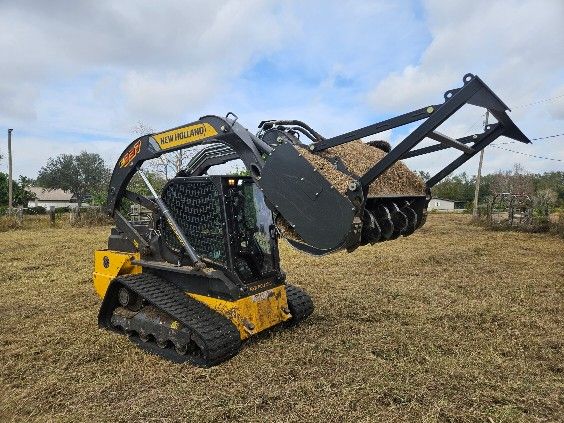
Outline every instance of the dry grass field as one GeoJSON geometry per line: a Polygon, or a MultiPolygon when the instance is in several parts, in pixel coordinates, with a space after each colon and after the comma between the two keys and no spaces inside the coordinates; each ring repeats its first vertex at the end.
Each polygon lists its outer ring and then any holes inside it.
{"type": "Polygon", "coordinates": [[[35,229],[0,232],[0,421],[45,422],[109,421],[115,422],[154,421],[405,422],[498,422],[561,421],[564,414],[564,241],[551,235],[488,231],[468,224],[467,216],[431,215],[425,227],[409,238],[358,249],[354,254],[338,254],[319,259],[303,255],[283,246],[283,263],[290,281],[306,288],[313,295],[317,310],[307,323],[288,331],[275,330],[247,344],[234,359],[210,370],[169,363],[139,351],[123,337],[96,329],[99,301],[92,289],[90,276],[93,250],[104,246],[109,228],[35,229]]]}

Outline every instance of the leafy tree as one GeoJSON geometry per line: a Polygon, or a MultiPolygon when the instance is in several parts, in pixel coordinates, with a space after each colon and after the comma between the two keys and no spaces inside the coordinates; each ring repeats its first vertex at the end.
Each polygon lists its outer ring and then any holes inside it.
{"type": "Polygon", "coordinates": [[[449,199],[456,201],[463,201],[467,203],[473,201],[474,195],[475,181],[475,177],[470,177],[465,173],[460,174],[445,178],[445,179],[432,188],[432,193],[434,197],[449,199]]]}
{"type": "Polygon", "coordinates": [[[519,164],[515,164],[512,170],[495,173],[492,182],[492,190],[496,193],[502,193],[504,192],[514,194],[522,194],[533,195],[535,190],[533,180],[533,176],[529,173],[519,164]]]}
{"type": "MultiPolygon", "coordinates": [[[[162,173],[157,171],[153,171],[143,170],[148,179],[150,183],[157,193],[160,193],[164,187],[167,181],[162,173]]],[[[147,196],[152,196],[147,186],[139,174],[136,173],[132,178],[127,187],[128,190],[147,196]]]]}
{"type": "Polygon", "coordinates": [[[418,172],[417,170],[417,175],[422,179],[425,181],[429,180],[431,178],[431,174],[428,172],[419,170],[418,172]]]}
{"type": "Polygon", "coordinates": [[[536,196],[538,204],[545,205],[548,207],[554,206],[557,202],[558,198],[558,196],[555,190],[551,188],[547,188],[537,192],[536,196]]]}
{"type": "MultiPolygon", "coordinates": [[[[521,165],[516,165],[510,170],[497,172],[492,174],[482,175],[480,184],[479,203],[485,203],[487,199],[496,193],[507,192],[518,194],[526,194],[536,198],[537,202],[550,206],[564,207],[564,172],[560,171],[554,172],[546,172],[542,174],[529,174],[521,165]]],[[[432,192],[435,197],[441,197],[472,204],[475,186],[475,177],[464,173],[447,177],[433,188],[432,192]]],[[[417,173],[425,179],[427,174],[421,171],[417,173]]]]}
{"type": "MultiPolygon", "coordinates": [[[[18,181],[13,181],[13,206],[27,206],[28,202],[34,199],[35,195],[27,189],[31,186],[32,180],[24,176],[20,176],[18,181]]],[[[0,207],[5,208],[8,204],[8,174],[0,172],[0,207]]]]}
{"type": "Polygon", "coordinates": [[[539,193],[540,192],[546,190],[553,190],[556,194],[556,198],[555,205],[560,207],[564,206],[564,171],[556,171],[554,172],[546,172],[542,174],[537,174],[533,175],[533,183],[535,188],[535,192],[539,193]]]}
{"type": "Polygon", "coordinates": [[[48,189],[61,189],[70,192],[76,197],[79,211],[83,202],[91,193],[96,192],[102,188],[104,182],[107,178],[109,171],[100,155],[83,151],[78,155],[66,154],[62,154],[54,158],[49,158],[46,165],[40,170],[36,181],[38,185],[48,189]]]}
{"type": "MultiPolygon", "coordinates": [[[[127,190],[149,197],[153,197],[149,189],[139,174],[137,172],[127,185],[127,190]]],[[[155,171],[144,170],[144,173],[157,194],[161,193],[167,181],[162,173],[155,171]]],[[[131,207],[134,203],[127,198],[123,198],[119,208],[122,214],[126,215],[130,213],[131,207]]]]}
{"type": "Polygon", "coordinates": [[[105,207],[107,201],[108,189],[110,182],[111,177],[111,173],[110,169],[107,169],[102,178],[99,184],[90,191],[90,201],[92,205],[98,206],[105,207]]]}
{"type": "Polygon", "coordinates": [[[21,205],[25,207],[30,201],[36,198],[35,194],[28,190],[34,183],[33,179],[29,178],[25,176],[19,176],[18,182],[14,184],[15,188],[14,193],[14,203],[17,205],[21,205]]]}

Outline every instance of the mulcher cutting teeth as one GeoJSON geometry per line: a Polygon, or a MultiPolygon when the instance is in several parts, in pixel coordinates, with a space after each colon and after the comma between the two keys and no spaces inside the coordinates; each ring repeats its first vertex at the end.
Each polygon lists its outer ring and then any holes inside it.
{"type": "Polygon", "coordinates": [[[418,222],[418,217],[416,212],[406,203],[406,205],[405,206],[401,208],[401,210],[405,215],[407,217],[408,223],[406,228],[402,234],[404,235],[402,236],[408,236],[412,234],[417,228],[418,222]]]}
{"type": "Polygon", "coordinates": [[[408,226],[408,221],[407,217],[399,208],[396,203],[392,202],[390,204],[390,211],[391,217],[393,224],[394,229],[392,235],[388,240],[392,240],[397,238],[404,233],[408,226]]]}
{"type": "Polygon", "coordinates": [[[365,245],[368,243],[373,244],[379,241],[382,235],[382,231],[378,222],[372,213],[365,209],[364,214],[364,226],[362,234],[361,244],[365,245]]]}
{"type": "Polygon", "coordinates": [[[387,207],[383,205],[379,205],[374,211],[374,214],[377,222],[381,229],[381,241],[388,240],[391,238],[394,231],[394,225],[391,214],[387,207]]]}

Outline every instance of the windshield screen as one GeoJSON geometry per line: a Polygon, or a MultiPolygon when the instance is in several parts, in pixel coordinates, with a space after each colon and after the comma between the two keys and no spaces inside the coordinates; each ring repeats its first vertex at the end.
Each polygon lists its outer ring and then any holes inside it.
{"type": "MultiPolygon", "coordinates": [[[[187,178],[180,179],[169,183],[163,192],[163,200],[169,209],[191,244],[199,255],[212,260],[224,266],[228,266],[228,257],[226,245],[226,234],[219,193],[212,181],[206,178],[191,179],[187,178]]],[[[176,252],[181,251],[181,245],[167,223],[163,222],[162,227],[164,239],[169,248],[176,252]]]]}
{"type": "Polygon", "coordinates": [[[234,186],[227,187],[230,193],[232,209],[231,214],[233,225],[233,258],[235,270],[244,281],[249,282],[266,276],[275,270],[274,255],[274,241],[271,236],[271,229],[273,225],[272,213],[265,204],[263,195],[259,188],[251,181],[237,179],[234,186]]]}

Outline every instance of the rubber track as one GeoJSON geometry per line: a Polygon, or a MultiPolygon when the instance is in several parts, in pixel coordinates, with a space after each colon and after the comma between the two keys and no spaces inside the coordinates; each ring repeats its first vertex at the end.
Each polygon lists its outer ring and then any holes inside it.
{"type": "Polygon", "coordinates": [[[296,286],[288,284],[286,287],[286,291],[288,306],[293,317],[288,322],[289,325],[296,325],[311,315],[314,310],[314,305],[310,296],[302,289],[296,286]]]}
{"type": "Polygon", "coordinates": [[[106,299],[109,295],[115,298],[120,285],[127,287],[139,295],[145,300],[180,322],[192,333],[191,337],[202,350],[202,359],[198,360],[186,355],[187,359],[197,365],[210,366],[217,364],[235,355],[239,350],[241,343],[239,332],[232,322],[220,314],[187,295],[179,289],[162,279],[151,274],[124,275],[113,280],[100,310],[99,321],[100,325],[115,330],[109,323],[116,301],[109,301],[106,305],[106,299]]]}

